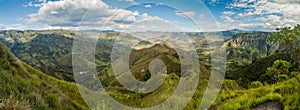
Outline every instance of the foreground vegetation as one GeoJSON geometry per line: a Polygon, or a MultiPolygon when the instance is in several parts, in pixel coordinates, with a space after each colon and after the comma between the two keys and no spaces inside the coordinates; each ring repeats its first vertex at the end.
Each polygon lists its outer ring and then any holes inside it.
{"type": "Polygon", "coordinates": [[[254,108],[263,103],[270,102],[277,102],[280,104],[278,109],[292,110],[296,110],[300,109],[300,93],[299,95],[300,87],[300,75],[299,66],[300,58],[299,54],[300,50],[299,46],[300,36],[300,25],[298,25],[293,28],[289,27],[279,29],[275,29],[279,32],[274,33],[271,38],[279,41],[283,48],[281,52],[265,58],[259,60],[238,71],[230,76],[233,79],[231,85],[240,85],[241,89],[234,88],[230,89],[224,89],[219,95],[212,108],[217,108],[221,110],[228,110],[249,109],[254,108]]]}
{"type": "Polygon", "coordinates": [[[300,87],[300,75],[298,75],[297,78],[292,78],[286,81],[281,82],[274,85],[269,85],[261,86],[256,88],[246,89],[245,89],[223,90],[219,95],[215,102],[212,106],[222,110],[231,110],[248,109],[253,108],[263,103],[268,102],[280,102],[283,109],[288,110],[296,110],[300,109],[299,102],[300,104],[300,93],[299,95],[300,87]]]}
{"type": "Polygon", "coordinates": [[[0,44],[0,78],[1,76],[0,85],[0,98],[1,100],[0,109],[25,109],[29,108],[41,110],[60,109],[67,109],[65,110],[74,109],[88,109],[87,106],[81,97],[79,93],[75,84],[64,81],[58,80],[47,75],[37,70],[22,62],[15,58],[3,44],[0,44]]]}

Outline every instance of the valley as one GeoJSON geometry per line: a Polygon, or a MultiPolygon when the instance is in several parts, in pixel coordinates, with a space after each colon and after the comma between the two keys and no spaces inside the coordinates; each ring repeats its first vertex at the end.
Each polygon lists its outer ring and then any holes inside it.
{"type": "Polygon", "coordinates": [[[148,0],[12,0],[0,0],[0,110],[300,110],[300,0],[148,0]]]}
{"type": "MultiPolygon", "coordinates": [[[[292,63],[293,61],[289,55],[289,52],[283,51],[284,46],[275,40],[270,39],[273,33],[267,32],[250,32],[244,31],[230,30],[228,31],[205,33],[184,33],[188,36],[195,47],[200,65],[199,69],[201,74],[199,78],[198,85],[192,98],[184,109],[188,110],[198,108],[201,102],[211,74],[211,49],[217,49],[209,45],[221,46],[226,48],[227,60],[227,65],[225,79],[220,93],[209,109],[248,109],[257,107],[261,104],[274,101],[280,103],[280,107],[287,109],[297,109],[298,100],[300,95],[298,94],[299,88],[299,73],[294,71],[295,66],[289,66],[287,72],[294,75],[287,75],[285,79],[275,80],[270,80],[268,70],[275,61],[282,60],[280,63],[292,63]],[[206,37],[219,34],[225,34],[224,43],[216,39],[206,39],[206,37]]],[[[7,31],[0,31],[1,51],[1,86],[7,89],[1,89],[1,97],[10,98],[24,102],[22,106],[37,109],[88,109],[88,105],[82,99],[79,92],[76,87],[73,74],[72,59],[72,52],[75,36],[83,32],[65,30],[21,31],[9,30],[7,31]],[[20,59],[19,64],[16,58],[20,59]],[[23,65],[26,70],[22,69],[23,65]]],[[[110,32],[96,33],[92,32],[91,35],[97,39],[95,46],[95,64],[99,79],[103,86],[99,90],[98,86],[93,87],[94,82],[88,82],[92,85],[82,85],[85,90],[98,88],[99,92],[91,91],[92,94],[101,95],[105,91],[116,100],[125,105],[133,107],[150,107],[161,103],[167,100],[174,92],[179,83],[180,79],[186,77],[181,75],[181,65],[180,58],[172,44],[165,41],[153,40],[148,41],[132,37],[139,42],[131,51],[129,59],[129,68],[135,78],[140,81],[147,81],[151,77],[149,68],[149,64],[156,59],[161,59],[166,66],[166,78],[158,89],[149,93],[136,93],[125,88],[118,82],[117,77],[113,72],[111,58],[112,49],[116,40],[120,39],[120,36],[129,36],[123,33],[117,32],[110,32]]],[[[180,33],[159,33],[162,39],[168,36],[173,36],[180,35],[180,33]]],[[[87,76],[87,79],[82,78],[84,82],[91,81],[87,76]]],[[[171,105],[164,108],[174,109],[171,105]]],[[[149,35],[149,32],[143,35],[149,35]]],[[[123,48],[131,48],[125,46],[123,48]]],[[[136,33],[141,35],[142,33],[136,33]]]]}

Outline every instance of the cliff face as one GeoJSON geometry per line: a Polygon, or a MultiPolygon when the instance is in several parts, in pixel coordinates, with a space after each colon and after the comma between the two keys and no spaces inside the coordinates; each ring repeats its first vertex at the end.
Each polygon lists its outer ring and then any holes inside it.
{"type": "MultiPolygon", "coordinates": [[[[271,33],[268,33],[263,32],[259,33],[242,33],[238,34],[231,39],[227,40],[224,44],[224,46],[231,47],[262,47],[267,45],[278,44],[278,43],[269,39],[271,35],[271,33]]],[[[272,45],[275,46],[279,46],[277,45],[272,45]]]]}
{"type": "Polygon", "coordinates": [[[238,34],[234,37],[233,38],[226,41],[223,45],[224,46],[228,48],[230,50],[235,50],[235,48],[242,48],[247,49],[253,52],[256,51],[258,51],[261,55],[266,56],[268,56],[275,52],[278,48],[279,50],[279,43],[276,41],[270,39],[271,33],[261,32],[257,33],[242,33],[238,34]]]}
{"type": "Polygon", "coordinates": [[[225,41],[223,45],[227,50],[227,73],[231,73],[232,72],[240,69],[254,62],[259,59],[267,57],[273,54],[278,50],[280,50],[280,47],[278,42],[270,39],[272,33],[262,32],[257,32],[253,33],[240,33],[236,35],[232,38],[225,41]]]}

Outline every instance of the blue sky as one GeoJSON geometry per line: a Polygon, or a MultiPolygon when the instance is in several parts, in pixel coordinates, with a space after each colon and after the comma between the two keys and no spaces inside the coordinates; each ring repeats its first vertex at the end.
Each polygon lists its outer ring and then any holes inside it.
{"type": "Polygon", "coordinates": [[[159,31],[163,30],[168,31],[212,31],[236,29],[273,31],[277,27],[292,26],[300,23],[300,4],[299,0],[223,0],[147,0],[149,1],[141,0],[69,0],[0,0],[0,30],[11,29],[25,30],[28,29],[73,29],[86,30],[90,29],[107,30],[115,30],[122,31],[133,28],[141,30],[148,30],[159,31]],[[179,27],[176,30],[167,28],[172,26],[179,27]]]}

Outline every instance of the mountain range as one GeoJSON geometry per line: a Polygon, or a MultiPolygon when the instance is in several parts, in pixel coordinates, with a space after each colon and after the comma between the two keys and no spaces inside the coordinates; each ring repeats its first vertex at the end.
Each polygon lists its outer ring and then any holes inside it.
{"type": "MultiPolygon", "coordinates": [[[[206,33],[200,32],[188,32],[183,34],[188,36],[195,47],[199,58],[201,75],[198,84],[197,89],[192,99],[185,108],[187,110],[198,108],[201,101],[209,80],[211,67],[210,54],[210,50],[215,48],[208,45],[214,43],[226,48],[227,52],[227,62],[226,77],[221,92],[213,104],[209,109],[257,109],[268,106],[275,103],[279,109],[299,109],[299,83],[299,75],[292,76],[275,84],[268,83],[268,79],[264,78],[267,74],[266,70],[274,64],[272,63],[278,60],[292,61],[286,52],[281,52],[282,46],[276,41],[270,39],[272,32],[250,32],[239,30],[229,30],[231,31],[213,32],[206,33]],[[224,43],[213,38],[206,40],[206,36],[223,34],[224,43]]],[[[5,99],[0,100],[0,110],[3,105],[8,106],[10,105],[3,102],[11,97],[17,102],[24,102],[22,106],[35,109],[89,109],[87,105],[81,97],[74,82],[72,62],[72,52],[74,41],[77,35],[84,32],[79,32],[67,30],[45,30],[37,31],[33,30],[23,31],[9,30],[7,31],[0,31],[1,50],[0,71],[1,80],[0,87],[5,88],[0,91],[0,97],[4,97],[5,99]]],[[[127,105],[134,107],[149,107],[165,101],[172,94],[182,77],[180,67],[180,59],[177,53],[167,41],[162,41],[152,40],[148,41],[138,38],[132,38],[141,42],[133,48],[129,57],[129,66],[133,75],[137,80],[146,81],[151,77],[149,68],[149,64],[156,59],[160,59],[165,63],[167,70],[166,79],[158,89],[149,93],[136,93],[125,88],[120,85],[113,72],[111,58],[112,49],[115,42],[119,40],[121,36],[131,37],[125,33],[108,31],[97,33],[88,31],[98,39],[95,50],[95,63],[99,79],[102,83],[106,91],[115,99],[121,103],[127,105]]],[[[161,38],[167,38],[181,35],[180,33],[156,33],[161,38]]],[[[149,32],[143,35],[148,35],[155,32],[149,32]]],[[[94,94],[103,94],[100,92],[94,94]]]]}

